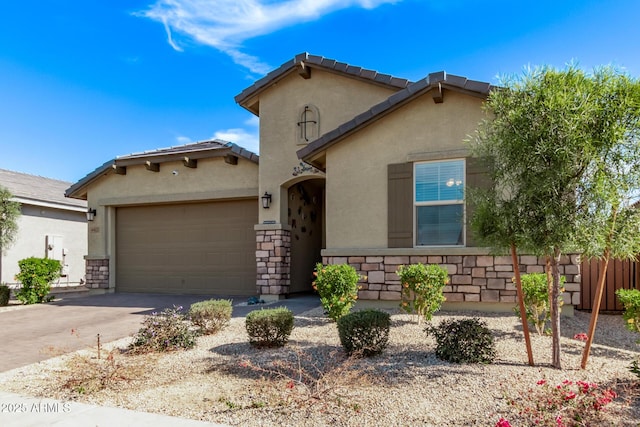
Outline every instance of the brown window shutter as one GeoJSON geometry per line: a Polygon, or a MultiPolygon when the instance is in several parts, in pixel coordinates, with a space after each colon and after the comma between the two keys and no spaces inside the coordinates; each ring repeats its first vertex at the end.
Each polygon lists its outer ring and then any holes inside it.
{"type": "Polygon", "coordinates": [[[413,163],[388,164],[388,248],[408,248],[413,247],[413,163]]]}

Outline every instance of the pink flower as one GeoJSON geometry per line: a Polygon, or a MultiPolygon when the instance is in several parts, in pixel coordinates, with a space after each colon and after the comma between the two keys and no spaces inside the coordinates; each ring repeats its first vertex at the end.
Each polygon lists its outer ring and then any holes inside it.
{"type": "Polygon", "coordinates": [[[584,333],[579,333],[574,335],[574,339],[585,342],[588,340],[588,335],[584,333]]]}
{"type": "Polygon", "coordinates": [[[542,379],[536,382],[538,383],[535,384],[539,385],[543,385],[547,383],[548,382],[544,379],[542,379]]]}
{"type": "Polygon", "coordinates": [[[572,391],[568,391],[564,396],[565,401],[566,400],[570,400],[575,398],[576,397],[576,393],[572,391]]]}
{"type": "Polygon", "coordinates": [[[501,417],[499,421],[496,423],[495,427],[512,427],[508,420],[505,419],[501,417]]]}

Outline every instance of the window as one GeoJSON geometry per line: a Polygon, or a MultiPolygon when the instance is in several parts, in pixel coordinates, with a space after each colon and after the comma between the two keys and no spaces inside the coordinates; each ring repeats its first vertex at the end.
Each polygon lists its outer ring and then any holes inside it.
{"type": "Polygon", "coordinates": [[[465,163],[463,159],[457,160],[437,161],[416,163],[414,167],[415,241],[416,246],[464,246],[464,213],[465,163]]]}

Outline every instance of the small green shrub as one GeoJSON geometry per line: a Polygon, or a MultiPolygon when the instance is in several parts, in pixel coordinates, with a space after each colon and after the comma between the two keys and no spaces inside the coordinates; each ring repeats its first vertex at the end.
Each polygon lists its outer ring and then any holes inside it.
{"type": "Polygon", "coordinates": [[[214,334],[220,331],[228,325],[232,314],[232,302],[228,300],[211,299],[211,300],[196,302],[190,306],[189,317],[193,324],[196,325],[203,334],[214,334]]]}
{"type": "Polygon", "coordinates": [[[16,292],[16,298],[24,304],[31,304],[47,302],[53,298],[47,297],[50,291],[51,283],[55,280],[60,277],[61,269],[61,265],[60,261],[51,259],[31,257],[18,261],[20,271],[16,276],[17,280],[21,283],[22,287],[16,292]]]}
{"type": "Polygon", "coordinates": [[[180,306],[170,309],[168,308],[159,313],[155,312],[145,318],[139,331],[134,335],[133,340],[128,349],[134,353],[164,352],[182,349],[189,349],[194,347],[196,342],[196,334],[190,327],[190,323],[187,319],[180,306]]]}
{"type": "Polygon", "coordinates": [[[316,279],[313,285],[320,297],[321,304],[331,319],[336,320],[348,313],[357,300],[358,286],[358,282],[361,277],[353,267],[347,264],[324,265],[318,262],[315,273],[316,279]]]}
{"type": "Polygon", "coordinates": [[[456,320],[450,319],[444,320],[438,327],[428,326],[424,329],[426,333],[435,337],[437,343],[436,348],[436,355],[439,359],[454,363],[491,363],[495,357],[495,348],[493,336],[491,332],[487,327],[485,322],[483,322],[478,318],[456,320]]]}
{"type": "MultiPolygon", "coordinates": [[[[522,274],[521,279],[525,309],[528,322],[534,326],[539,335],[544,335],[547,323],[550,321],[551,313],[549,302],[549,298],[547,276],[545,273],[522,274]]],[[[519,307],[515,307],[514,312],[520,317],[520,312],[519,307]]],[[[565,283],[566,278],[562,275],[561,280],[561,286],[565,283]]],[[[565,290],[561,287],[560,294],[565,290]]],[[[562,303],[561,295],[558,302],[562,303]]]]}
{"type": "Polygon", "coordinates": [[[247,314],[246,319],[246,329],[249,336],[249,341],[252,346],[257,347],[278,347],[283,346],[287,343],[294,326],[294,317],[292,312],[288,309],[284,307],[278,308],[255,310],[247,314]]]}
{"type": "Polygon", "coordinates": [[[626,321],[626,327],[631,331],[640,333],[640,290],[636,289],[618,289],[616,292],[617,297],[622,304],[625,310],[623,317],[626,321]]]}
{"type": "Polygon", "coordinates": [[[10,288],[3,284],[1,285],[0,286],[0,306],[7,306],[10,298],[10,288]]]}
{"type": "Polygon", "coordinates": [[[439,310],[442,304],[445,300],[442,290],[449,280],[447,270],[441,266],[433,264],[427,266],[420,263],[406,266],[401,265],[396,272],[400,279],[402,284],[402,297],[401,308],[409,313],[415,312],[419,315],[418,322],[423,318],[427,321],[431,320],[433,313],[439,310]]]}
{"type": "Polygon", "coordinates": [[[348,355],[361,355],[367,357],[379,354],[386,348],[388,344],[390,325],[390,314],[378,310],[370,309],[354,312],[346,315],[337,320],[337,324],[340,340],[343,347],[348,355]]]}

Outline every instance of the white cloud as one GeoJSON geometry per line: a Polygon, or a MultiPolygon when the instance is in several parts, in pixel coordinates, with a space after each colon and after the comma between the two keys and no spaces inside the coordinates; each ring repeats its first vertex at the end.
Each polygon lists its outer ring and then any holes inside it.
{"type": "Polygon", "coordinates": [[[236,144],[253,152],[258,153],[259,149],[259,138],[257,129],[251,131],[241,128],[233,128],[214,132],[213,138],[219,139],[230,142],[236,143],[236,144]]]}
{"type": "Polygon", "coordinates": [[[188,144],[192,142],[191,138],[190,138],[186,136],[177,136],[176,139],[177,142],[182,145],[188,144]]]}
{"type": "Polygon", "coordinates": [[[166,29],[168,42],[175,50],[183,51],[173,36],[177,34],[184,35],[199,43],[213,47],[230,56],[234,62],[257,74],[263,74],[272,68],[255,57],[241,52],[242,42],[257,36],[268,34],[295,24],[316,20],[322,16],[335,11],[352,7],[371,9],[386,3],[395,3],[402,0],[157,0],[149,8],[136,14],[163,23],[166,29]]]}

